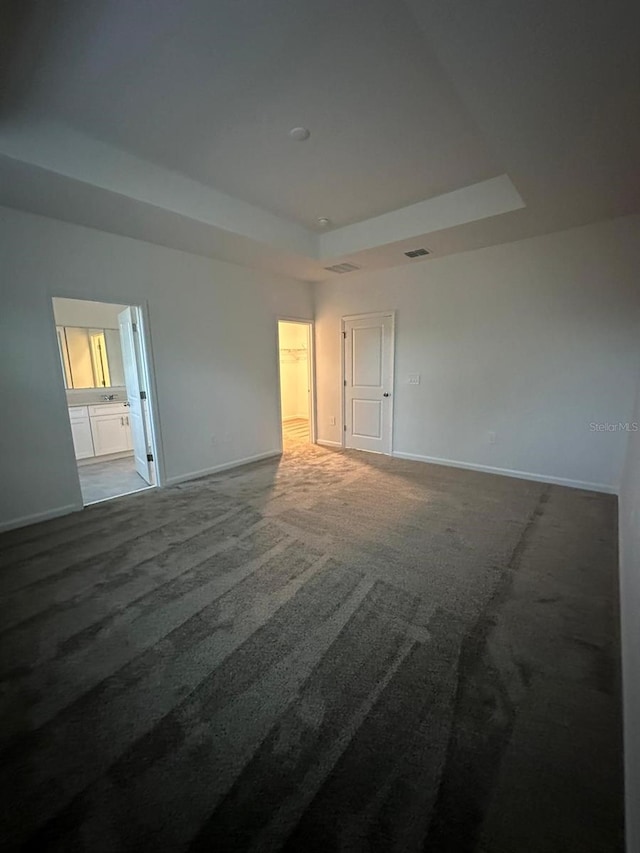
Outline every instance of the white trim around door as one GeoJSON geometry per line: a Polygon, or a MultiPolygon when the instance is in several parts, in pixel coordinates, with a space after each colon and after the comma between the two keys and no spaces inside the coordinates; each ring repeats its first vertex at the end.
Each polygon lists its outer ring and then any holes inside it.
{"type": "Polygon", "coordinates": [[[395,312],[387,311],[346,316],[341,319],[342,348],[341,353],[343,447],[391,455],[393,448],[394,352],[395,312]]]}
{"type": "MultiPolygon", "coordinates": [[[[152,458],[145,461],[150,464],[152,486],[159,487],[166,485],[166,471],[159,413],[157,402],[157,388],[149,319],[149,308],[146,300],[138,300],[106,298],[99,295],[89,300],[84,296],[57,291],[49,294],[51,324],[59,354],[62,347],[56,324],[53,299],[57,298],[130,307],[130,321],[135,324],[135,353],[137,364],[137,378],[142,387],[137,390],[144,393],[145,440],[152,458]]],[[[78,459],[77,454],[74,467],[77,477],[79,502],[73,507],[78,510],[83,508],[78,470],[78,459]]],[[[59,392],[66,409],[71,405],[67,399],[65,384],[62,380],[59,385],[59,392]]],[[[98,388],[83,388],[89,398],[98,388]]],[[[128,419],[128,414],[124,413],[120,417],[128,419]]],[[[88,402],[75,405],[92,405],[88,402]]],[[[68,446],[73,450],[73,442],[68,446]]],[[[61,364],[63,372],[65,367],[61,364]]],[[[143,480],[148,479],[142,475],[143,480]]]]}

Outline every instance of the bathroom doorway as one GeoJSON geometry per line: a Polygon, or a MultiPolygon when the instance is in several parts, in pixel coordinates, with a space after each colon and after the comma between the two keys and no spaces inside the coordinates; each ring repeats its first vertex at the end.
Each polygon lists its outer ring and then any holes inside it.
{"type": "Polygon", "coordinates": [[[314,441],[313,402],[313,353],[312,324],[307,321],[280,320],[278,326],[280,385],[280,398],[283,444],[285,450],[301,444],[307,444],[314,441]]]}
{"type": "Polygon", "coordinates": [[[52,301],[59,351],[62,382],[64,387],[80,485],[84,506],[152,488],[157,485],[155,428],[151,404],[151,388],[143,312],[139,306],[54,297],[52,301]]]}

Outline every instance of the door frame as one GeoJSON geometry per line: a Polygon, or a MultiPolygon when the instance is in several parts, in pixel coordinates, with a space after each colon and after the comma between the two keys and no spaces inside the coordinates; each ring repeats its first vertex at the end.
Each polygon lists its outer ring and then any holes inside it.
{"type": "Polygon", "coordinates": [[[278,315],[276,319],[275,329],[277,368],[277,386],[279,421],[280,451],[283,452],[282,406],[281,383],[281,370],[279,336],[279,322],[294,323],[307,326],[308,330],[308,362],[307,367],[308,371],[309,393],[309,440],[311,444],[317,444],[316,413],[316,376],[315,353],[315,321],[310,319],[278,315]]]}
{"type": "Polygon", "coordinates": [[[156,487],[160,488],[166,486],[166,469],[159,411],[155,364],[153,354],[150,326],[149,309],[147,299],[139,302],[129,302],[130,307],[137,307],[139,311],[139,318],[142,327],[140,331],[141,353],[148,386],[147,391],[147,399],[150,416],[150,442],[154,458],[156,487]]]}
{"type": "MultiPolygon", "coordinates": [[[[134,453],[134,462],[138,474],[146,480],[151,487],[158,487],[156,449],[154,439],[155,431],[153,414],[151,410],[149,387],[151,383],[148,362],[146,343],[144,335],[145,325],[145,320],[140,306],[128,305],[122,313],[127,314],[132,326],[130,341],[135,368],[138,390],[141,383],[146,391],[144,401],[139,395],[140,410],[139,414],[143,423],[142,428],[145,444],[143,456],[146,456],[144,475],[137,467],[137,455],[136,443],[132,433],[132,441],[134,453]],[[153,465],[153,482],[150,481],[151,474],[150,461],[153,465]],[[152,460],[148,455],[150,447],[152,460]]],[[[125,376],[125,386],[129,397],[129,390],[126,373],[126,360],[123,347],[123,322],[119,313],[118,317],[125,376]]]]}
{"type": "Polygon", "coordinates": [[[341,427],[341,447],[346,450],[346,355],[345,351],[346,343],[346,322],[364,319],[379,319],[387,317],[391,319],[392,338],[390,352],[390,372],[392,383],[390,391],[391,396],[390,419],[390,445],[389,456],[393,456],[393,442],[395,407],[395,340],[396,310],[388,310],[384,311],[370,312],[342,316],[340,323],[340,336],[341,340],[340,355],[341,427]]]}
{"type": "MultiPolygon", "coordinates": [[[[147,395],[151,429],[150,442],[154,459],[156,484],[147,488],[163,488],[166,484],[166,468],[159,412],[155,365],[150,327],[148,300],[131,299],[131,297],[121,297],[80,294],[58,288],[47,293],[52,328],[56,346],[56,356],[58,352],[58,336],[52,298],[72,299],[85,302],[95,302],[114,305],[122,305],[137,308],[141,327],[139,331],[142,356],[148,384],[147,395]]],[[[80,501],[77,509],[86,509],[82,496],[77,460],[72,456],[80,501]]],[[[69,406],[62,376],[59,385],[61,397],[66,411],[69,406]]],[[[69,435],[71,440],[71,427],[69,423],[69,435]]]]}

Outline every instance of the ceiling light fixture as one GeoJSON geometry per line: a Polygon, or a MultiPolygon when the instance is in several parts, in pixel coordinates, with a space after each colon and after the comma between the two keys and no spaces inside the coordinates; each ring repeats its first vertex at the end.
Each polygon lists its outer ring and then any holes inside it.
{"type": "Polygon", "coordinates": [[[317,221],[319,225],[320,226],[324,228],[328,227],[331,223],[330,219],[326,217],[318,217],[317,221]]]}
{"type": "Polygon", "coordinates": [[[307,141],[311,134],[307,128],[303,127],[293,127],[289,132],[289,136],[296,141],[307,141]]]}

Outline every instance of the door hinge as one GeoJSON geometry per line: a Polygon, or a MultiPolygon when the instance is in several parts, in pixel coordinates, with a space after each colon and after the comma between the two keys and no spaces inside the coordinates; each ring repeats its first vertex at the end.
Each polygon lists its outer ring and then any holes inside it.
{"type": "Polygon", "coordinates": [[[345,424],[343,427],[343,431],[345,431],[346,433],[347,429],[347,425],[345,424]]]}
{"type": "Polygon", "coordinates": [[[132,328],[133,332],[137,332],[137,323],[133,322],[132,322],[132,328]]]}
{"type": "Polygon", "coordinates": [[[343,331],[342,334],[343,338],[346,339],[347,335],[346,331],[343,331]]]}
{"type": "Polygon", "coordinates": [[[147,453],[147,460],[148,462],[152,462],[154,461],[152,453],[147,453]]]}
{"type": "Polygon", "coordinates": [[[347,380],[343,380],[344,387],[347,387],[347,380]]]}
{"type": "Polygon", "coordinates": [[[142,400],[146,400],[147,398],[146,392],[142,390],[140,390],[140,399],[142,400]]]}

